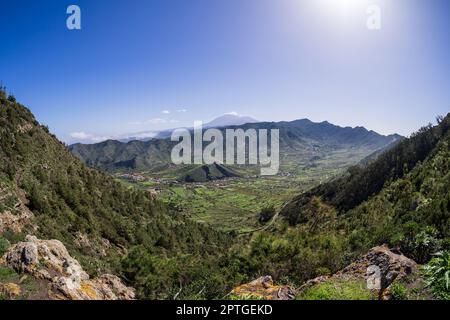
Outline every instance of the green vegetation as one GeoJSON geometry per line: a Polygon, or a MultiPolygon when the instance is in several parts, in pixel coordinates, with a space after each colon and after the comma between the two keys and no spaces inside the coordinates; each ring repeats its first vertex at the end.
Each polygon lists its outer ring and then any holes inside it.
{"type": "MultiPolygon", "coordinates": [[[[401,142],[387,153],[358,167],[352,168],[341,178],[337,178],[299,196],[282,211],[282,218],[268,229],[252,233],[236,242],[220,260],[220,277],[225,284],[241,283],[262,274],[270,274],[278,281],[300,284],[307,280],[320,275],[337,271],[374,246],[384,243],[399,247],[408,256],[420,262],[427,262],[430,256],[439,249],[449,247],[449,161],[450,157],[448,125],[450,117],[441,120],[440,126],[423,129],[410,139],[401,142]],[[381,184],[381,190],[372,187],[381,184]],[[379,167],[383,174],[376,174],[379,167]]],[[[205,221],[213,226],[241,232],[258,230],[259,213],[265,208],[273,205],[278,210],[282,209],[285,201],[302,187],[306,189],[324,178],[324,172],[331,173],[324,164],[319,169],[312,167],[303,170],[304,175],[289,177],[278,177],[234,180],[216,184],[208,183],[190,188],[183,185],[172,186],[162,191],[162,199],[196,221],[205,221]],[[318,169],[322,173],[315,176],[318,169]]],[[[354,296],[367,297],[360,292],[354,296]]],[[[218,271],[213,265],[211,270],[218,271]]],[[[328,168],[336,167],[335,163],[328,168]]],[[[415,296],[411,291],[408,295],[415,296]]]]}
{"type": "Polygon", "coordinates": [[[187,182],[203,182],[228,178],[236,177],[240,177],[240,174],[220,164],[215,163],[210,165],[205,165],[199,166],[189,171],[182,176],[180,180],[187,182]]]}
{"type": "MultiPolygon", "coordinates": [[[[143,190],[153,191],[157,189],[157,196],[174,210],[198,222],[205,223],[217,229],[241,233],[249,232],[261,228],[259,221],[261,211],[266,208],[274,207],[277,212],[281,210],[285,204],[297,194],[314,186],[327,177],[335,176],[344,169],[334,169],[331,160],[319,168],[304,169],[300,175],[237,178],[199,183],[175,183],[176,177],[192,169],[188,167],[175,170],[164,170],[157,173],[149,172],[139,172],[138,174],[151,180],[134,182],[119,177],[119,181],[129,187],[133,186],[143,190]]],[[[248,175],[248,168],[235,168],[243,176],[248,175]]]]}
{"type": "Polygon", "coordinates": [[[362,280],[343,280],[339,281],[327,281],[307,289],[296,299],[303,300],[373,300],[376,298],[371,291],[366,288],[366,283],[362,280]]]}
{"type": "Polygon", "coordinates": [[[4,254],[7,250],[9,248],[10,244],[8,240],[0,236],[0,257],[4,255],[4,254]]]}
{"type": "Polygon", "coordinates": [[[261,224],[265,224],[271,220],[276,214],[276,210],[274,206],[272,205],[273,206],[266,207],[261,210],[259,217],[259,221],[261,224]]]}
{"type": "Polygon", "coordinates": [[[450,253],[447,251],[436,254],[434,258],[424,267],[425,277],[428,285],[432,290],[435,295],[439,298],[449,300],[450,298],[450,253]]]}
{"type": "Polygon", "coordinates": [[[18,275],[12,269],[3,267],[0,267],[0,283],[4,283],[12,281],[18,275]]]}
{"type": "MultiPolygon", "coordinates": [[[[7,229],[0,236],[0,252],[23,238],[25,234],[32,233],[41,238],[61,240],[89,273],[110,272],[118,274],[130,285],[137,289],[138,297],[144,299],[202,299],[225,298],[233,287],[263,275],[271,275],[277,283],[289,283],[297,286],[316,276],[333,273],[347,265],[371,247],[386,243],[421,263],[427,263],[437,251],[449,251],[450,243],[450,115],[441,119],[438,126],[425,128],[381,155],[349,170],[341,177],[328,181],[350,164],[362,159],[373,146],[349,129],[344,132],[328,123],[317,127],[304,121],[281,138],[292,145],[285,151],[284,173],[279,176],[262,178],[248,175],[254,169],[232,168],[238,172],[244,172],[245,179],[229,179],[182,185],[174,181],[186,168],[176,172],[163,165],[157,171],[142,173],[156,180],[136,182],[117,181],[108,175],[87,167],[41,125],[34,118],[28,109],[10,99],[3,93],[0,97],[0,213],[20,214],[25,206],[34,213],[34,218],[26,222],[20,234],[7,229]],[[327,140],[314,159],[299,156],[292,144],[305,146],[305,141],[313,142],[312,133],[327,140]],[[332,149],[329,144],[337,139],[342,142],[340,149],[332,149]],[[158,200],[148,191],[160,187],[158,200]],[[301,191],[307,191],[297,196],[285,207],[286,202],[301,191]],[[80,235],[88,240],[87,244],[78,242],[80,235]]],[[[318,285],[299,298],[305,299],[372,299],[364,284],[354,281],[337,282],[318,285]]],[[[436,296],[448,299],[448,256],[436,256],[428,265],[426,276],[436,296]]],[[[90,164],[103,162],[108,169],[111,159],[119,159],[123,169],[129,165],[127,157],[117,158],[123,146],[111,141],[104,144],[113,150],[108,156],[104,154],[90,164]]],[[[152,158],[133,158],[133,167],[145,166],[152,158]]],[[[395,291],[396,298],[404,298],[405,291],[399,286],[395,291]]],[[[130,143],[126,146],[141,152],[141,143],[130,143]]],[[[166,142],[159,142],[161,148],[167,148],[166,142]]],[[[114,160],[114,166],[121,166],[114,160]]]]}
{"type": "MultiPolygon", "coordinates": [[[[0,102],[0,179],[3,194],[10,194],[18,201],[17,193],[23,194],[21,201],[34,213],[35,218],[24,226],[23,234],[32,233],[43,239],[57,239],[63,242],[69,250],[83,265],[86,270],[93,275],[99,272],[120,272],[123,252],[137,246],[165,261],[187,255],[194,266],[200,260],[216,259],[217,252],[225,250],[229,244],[227,235],[199,224],[189,219],[185,219],[175,212],[170,211],[163,203],[153,200],[148,193],[132,188],[126,188],[105,174],[84,165],[75,157],[53,136],[48,133],[46,128],[38,124],[27,108],[1,97],[0,102]],[[76,239],[79,234],[87,235],[91,246],[80,245],[76,239]],[[107,257],[101,257],[96,249],[104,246],[106,240],[107,257]],[[34,231],[33,225],[37,225],[38,231],[34,231]]],[[[156,292],[164,289],[161,283],[145,282],[145,286],[156,292]]],[[[161,267],[154,276],[162,279],[172,270],[161,267]]],[[[180,268],[177,273],[184,287],[183,279],[189,282],[193,280],[180,268]]],[[[130,277],[129,284],[138,286],[141,282],[134,282],[136,278],[130,277]]]]}
{"type": "Polygon", "coordinates": [[[407,300],[408,298],[408,289],[401,283],[397,283],[394,283],[391,288],[392,299],[395,300],[407,300]]]}
{"type": "MultiPolygon", "coordinates": [[[[32,277],[24,276],[23,277],[19,275],[12,269],[0,266],[0,284],[13,283],[19,285],[21,289],[21,296],[16,299],[26,299],[33,296],[37,291],[38,289],[38,281],[32,277]]],[[[0,295],[0,300],[6,300],[7,297],[0,295]]]]}

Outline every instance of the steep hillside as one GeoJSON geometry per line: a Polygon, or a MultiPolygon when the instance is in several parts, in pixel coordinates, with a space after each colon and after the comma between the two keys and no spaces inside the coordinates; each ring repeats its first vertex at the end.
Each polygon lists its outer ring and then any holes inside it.
{"type": "Polygon", "coordinates": [[[327,224],[334,215],[335,227],[344,231],[348,236],[349,245],[352,252],[364,250],[370,246],[385,243],[400,247],[404,253],[421,263],[426,262],[432,254],[441,248],[448,249],[450,238],[450,114],[434,127],[428,126],[401,143],[366,166],[353,168],[344,176],[328,183],[319,186],[299,196],[286,206],[281,214],[293,225],[327,224]]]}
{"type": "Polygon", "coordinates": [[[401,178],[409,172],[428,157],[432,155],[432,151],[447,138],[449,126],[449,115],[438,126],[434,127],[428,126],[423,128],[408,139],[402,141],[389,150],[379,155],[377,159],[373,161],[368,161],[369,164],[351,167],[346,174],[328,183],[322,184],[308,192],[300,195],[296,198],[283,210],[282,215],[286,216],[290,222],[294,224],[302,221],[301,214],[300,214],[302,206],[308,204],[313,197],[320,197],[324,203],[331,205],[340,212],[345,212],[355,207],[373,195],[377,194],[388,182],[401,178]]]}
{"type": "MultiPolygon", "coordinates": [[[[65,148],[46,128],[38,123],[28,109],[16,102],[13,97],[7,99],[3,91],[0,97],[0,243],[15,243],[28,234],[35,235],[42,239],[57,239],[63,242],[71,253],[75,256],[89,273],[96,274],[101,271],[119,273],[131,269],[123,269],[119,263],[126,255],[127,251],[135,247],[153,259],[166,259],[184,254],[200,254],[205,257],[210,253],[215,253],[217,248],[225,245],[227,236],[179,216],[169,211],[166,206],[154,200],[145,192],[126,188],[108,176],[84,165],[65,148]]],[[[156,283],[151,289],[153,294],[163,294],[171,289],[169,284],[156,283]]],[[[154,274],[162,279],[167,269],[158,271],[154,270],[154,274]]]]}
{"type": "MultiPolygon", "coordinates": [[[[310,164],[312,159],[350,164],[355,163],[377,150],[384,148],[401,137],[397,135],[383,136],[374,132],[361,127],[353,128],[348,127],[344,128],[326,122],[316,123],[304,119],[291,122],[274,122],[250,123],[239,126],[230,126],[220,130],[241,128],[245,130],[250,129],[280,129],[280,139],[281,169],[286,171],[294,169],[298,170],[310,164]]],[[[151,170],[169,164],[171,149],[176,144],[167,139],[156,139],[148,141],[134,141],[126,143],[115,141],[109,141],[90,145],[76,144],[70,146],[71,152],[87,164],[105,170],[151,170]]]]}

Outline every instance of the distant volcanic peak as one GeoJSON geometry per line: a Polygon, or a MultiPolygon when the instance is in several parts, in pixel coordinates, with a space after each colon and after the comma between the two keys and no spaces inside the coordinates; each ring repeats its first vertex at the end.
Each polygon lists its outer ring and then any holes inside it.
{"type": "Polygon", "coordinates": [[[242,116],[235,113],[228,113],[230,114],[225,114],[209,122],[204,125],[206,127],[221,127],[237,125],[242,125],[248,123],[255,123],[259,121],[251,117],[247,116],[242,116]]]}

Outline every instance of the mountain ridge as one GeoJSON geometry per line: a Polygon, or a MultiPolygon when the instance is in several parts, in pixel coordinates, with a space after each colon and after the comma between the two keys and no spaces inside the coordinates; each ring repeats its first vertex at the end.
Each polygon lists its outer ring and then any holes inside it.
{"type": "MultiPolygon", "coordinates": [[[[247,123],[243,125],[236,125],[219,128],[223,133],[227,129],[280,129],[280,150],[283,155],[283,160],[294,161],[300,159],[312,158],[314,156],[325,156],[330,152],[346,149],[360,150],[364,153],[362,158],[376,151],[385,147],[395,141],[404,138],[397,134],[385,136],[361,127],[354,128],[337,126],[326,122],[316,123],[306,119],[301,119],[292,121],[247,123]]],[[[170,151],[176,143],[167,139],[154,139],[147,141],[135,141],[123,142],[112,140],[96,144],[84,144],[78,143],[69,146],[69,150],[86,164],[108,171],[121,170],[143,170],[149,169],[170,163],[170,151]]]]}

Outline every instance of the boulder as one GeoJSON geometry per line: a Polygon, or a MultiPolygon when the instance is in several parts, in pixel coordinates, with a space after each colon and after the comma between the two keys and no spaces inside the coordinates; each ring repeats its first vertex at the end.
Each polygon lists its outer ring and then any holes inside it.
{"type": "Polygon", "coordinates": [[[40,240],[33,236],[27,236],[24,242],[19,243],[10,248],[4,257],[5,264],[19,273],[26,273],[31,275],[37,279],[48,281],[49,293],[49,299],[92,300],[116,300],[121,299],[125,300],[134,299],[135,295],[134,290],[125,286],[118,277],[111,275],[103,275],[92,280],[76,259],[72,258],[63,244],[57,240],[40,240]]]}

